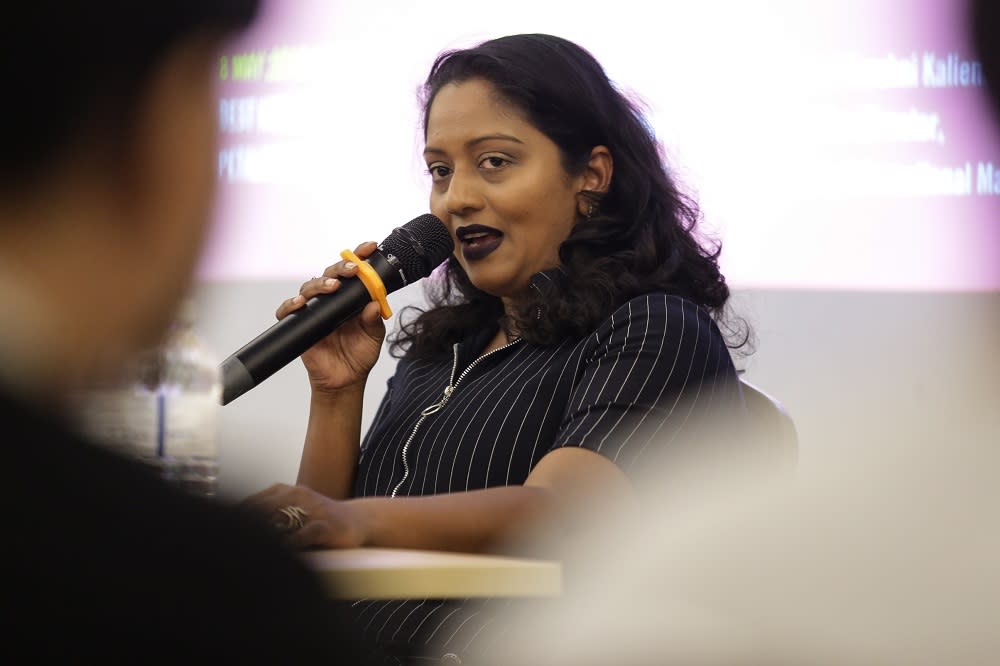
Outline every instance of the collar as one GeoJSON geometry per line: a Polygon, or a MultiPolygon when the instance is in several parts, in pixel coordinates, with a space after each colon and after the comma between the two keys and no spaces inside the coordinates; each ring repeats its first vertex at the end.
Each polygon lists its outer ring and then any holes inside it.
{"type": "Polygon", "coordinates": [[[531,288],[543,294],[555,286],[561,284],[567,279],[568,275],[564,268],[560,266],[558,266],[541,271],[532,276],[529,283],[531,288]]]}

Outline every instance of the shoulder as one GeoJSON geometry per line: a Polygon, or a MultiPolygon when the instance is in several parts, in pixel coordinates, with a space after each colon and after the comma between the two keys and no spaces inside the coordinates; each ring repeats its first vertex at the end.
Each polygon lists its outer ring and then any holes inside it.
{"type": "Polygon", "coordinates": [[[685,341],[697,341],[726,344],[710,313],[698,304],[684,297],[663,292],[651,292],[633,298],[623,304],[598,325],[587,341],[592,346],[606,346],[615,342],[648,345],[659,345],[663,343],[681,344],[685,341]]]}
{"type": "MultiPolygon", "coordinates": [[[[329,603],[313,573],[280,543],[276,535],[258,517],[223,504],[188,496],[141,466],[86,441],[51,415],[27,409],[12,415],[13,403],[0,400],[0,413],[7,411],[12,461],[18,472],[3,489],[5,504],[16,507],[7,526],[16,537],[6,550],[18,575],[8,588],[5,603],[17,607],[17,625],[29,632],[40,626],[55,626],[75,637],[65,642],[86,659],[119,661],[141,640],[161,645],[170,660],[185,661],[198,650],[207,656],[254,659],[262,655],[279,660],[290,649],[300,657],[316,655],[331,657],[351,644],[325,618],[329,603]],[[212,636],[195,636],[186,644],[171,642],[179,617],[186,627],[212,627],[212,636]],[[108,642],[104,639],[106,627],[116,627],[125,639],[108,642]],[[310,637],[320,632],[338,637],[328,645],[310,637]],[[309,639],[296,643],[300,637],[287,626],[298,626],[309,639]]],[[[54,644],[44,649],[57,653],[64,648],[54,644]]]]}
{"type": "Polygon", "coordinates": [[[651,292],[634,297],[618,308],[612,316],[619,318],[626,314],[633,318],[645,318],[671,316],[676,316],[685,321],[694,320],[706,321],[711,319],[707,310],[693,301],[683,296],[661,292],[651,292]]]}

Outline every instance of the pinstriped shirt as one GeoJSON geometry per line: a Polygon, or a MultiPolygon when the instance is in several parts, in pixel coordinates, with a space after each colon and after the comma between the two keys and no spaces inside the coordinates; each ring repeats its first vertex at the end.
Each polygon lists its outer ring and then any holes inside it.
{"type": "MultiPolygon", "coordinates": [[[[652,292],[629,300],[586,337],[544,347],[518,340],[482,357],[480,353],[496,333],[495,327],[455,345],[451,358],[436,361],[401,359],[363,443],[355,485],[355,496],[416,496],[522,484],[538,461],[555,447],[574,446],[588,448],[608,458],[630,475],[635,475],[649,457],[679,442],[691,442],[704,419],[693,416],[715,410],[743,409],[739,381],[723,336],[706,310],[680,296],[652,292]]],[[[475,639],[486,616],[480,604],[458,604],[428,600],[413,602],[362,601],[355,605],[367,638],[385,642],[430,643],[448,652],[476,651],[475,639]]]]}
{"type": "Polygon", "coordinates": [[[561,446],[580,446],[602,454],[629,473],[650,453],[683,435],[685,427],[696,427],[690,413],[739,398],[739,383],[725,341],[706,310],[679,296],[656,293],[636,297],[624,304],[587,337],[547,347],[515,341],[482,357],[478,355],[497,331],[489,328],[455,346],[451,360],[401,360],[363,443],[355,489],[355,496],[412,496],[471,490],[523,483],[534,466],[546,453],[561,446]]]}

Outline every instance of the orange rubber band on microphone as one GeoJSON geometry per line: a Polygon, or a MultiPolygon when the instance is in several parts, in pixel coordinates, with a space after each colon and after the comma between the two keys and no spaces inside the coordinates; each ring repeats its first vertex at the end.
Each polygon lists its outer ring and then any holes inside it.
{"type": "Polygon", "coordinates": [[[371,265],[363,261],[353,252],[349,250],[344,250],[339,255],[344,259],[352,262],[358,267],[358,272],[357,276],[365,286],[373,300],[379,304],[381,317],[386,320],[393,315],[387,301],[387,293],[383,282],[381,278],[371,265]]]}

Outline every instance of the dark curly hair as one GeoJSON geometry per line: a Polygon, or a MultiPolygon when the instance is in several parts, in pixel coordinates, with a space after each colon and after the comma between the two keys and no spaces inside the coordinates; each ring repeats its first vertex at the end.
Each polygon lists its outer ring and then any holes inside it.
{"type": "MultiPolygon", "coordinates": [[[[524,34],[493,39],[470,49],[445,52],[437,58],[423,87],[423,123],[425,138],[429,111],[437,93],[446,85],[480,78],[490,83],[504,101],[525,114],[526,119],[559,147],[564,168],[571,176],[583,172],[596,145],[608,147],[615,165],[608,193],[584,192],[594,212],[578,222],[559,249],[560,278],[546,283],[546,289],[531,289],[513,313],[506,313],[501,299],[476,289],[455,257],[448,258],[427,293],[431,308],[404,322],[391,341],[393,355],[428,359],[449,353],[452,345],[480,328],[485,320],[506,323],[528,342],[551,345],[567,337],[583,337],[630,298],[655,290],[683,296],[704,307],[719,321],[730,292],[718,265],[721,244],[700,242],[694,230],[701,214],[693,200],[681,192],[666,170],[658,142],[638,107],[615,87],[592,54],[566,39],[543,34],[524,34]]],[[[745,332],[736,347],[745,344],[750,333],[745,332]]]]}

